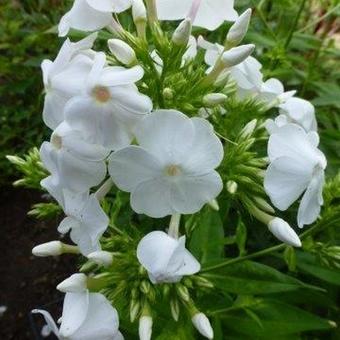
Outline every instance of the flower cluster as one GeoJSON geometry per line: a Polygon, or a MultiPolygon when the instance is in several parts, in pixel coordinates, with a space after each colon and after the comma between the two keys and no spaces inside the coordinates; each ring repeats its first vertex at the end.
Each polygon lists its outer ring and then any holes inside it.
{"type": "MultiPolygon", "coordinates": [[[[69,12],[64,15],[59,24],[59,34],[62,38],[75,29],[89,34],[77,43],[66,39],[54,61],[46,60],[42,63],[43,79],[46,93],[43,114],[44,123],[53,131],[50,140],[43,143],[40,150],[41,161],[50,175],[40,183],[58,203],[66,215],[57,228],[61,234],[68,234],[75,245],[54,241],[36,246],[32,252],[38,256],[60,255],[65,253],[80,254],[87,260],[85,267],[95,269],[92,274],[76,273],[56,287],[66,293],[61,324],[59,329],[47,312],[38,310],[46,319],[45,334],[52,332],[60,339],[121,339],[117,310],[113,307],[117,294],[110,288],[122,282],[110,282],[121,275],[119,261],[131,264],[128,279],[139,283],[143,298],[137,300],[141,293],[131,293],[130,314],[132,322],[139,314],[139,335],[142,340],[151,339],[153,319],[152,307],[158,287],[175,287],[177,297],[170,300],[172,315],[178,320],[180,300],[188,312],[194,326],[203,336],[213,339],[213,331],[208,318],[196,308],[189,292],[193,286],[210,287],[210,282],[197,274],[202,266],[186,247],[186,235],[180,233],[180,215],[196,214],[207,204],[218,210],[217,196],[225,189],[232,194],[237,191],[237,183],[228,181],[217,170],[228,151],[227,143],[222,143],[213,123],[216,110],[221,117],[228,114],[225,105],[230,87],[234,88],[236,101],[251,99],[268,109],[277,107],[280,116],[266,122],[269,138],[268,149],[269,163],[264,180],[264,189],[275,207],[284,211],[303,194],[297,217],[299,227],[313,223],[320,213],[326,159],[318,147],[319,140],[313,105],[295,96],[295,91],[286,92],[278,79],[263,79],[260,63],[252,56],[255,46],[251,44],[242,45],[251,17],[250,9],[239,16],[233,7],[234,0],[146,0],[107,0],[103,1],[75,0],[69,12]],[[113,190],[128,193],[132,212],[156,219],[171,216],[168,230],[155,230],[139,237],[136,245],[127,235],[111,239],[110,218],[104,208],[105,198],[113,190]],[[192,36],[192,25],[214,31],[226,21],[233,22],[223,45],[208,42],[204,38],[192,36]],[[117,14],[129,16],[130,7],[136,32],[128,32],[117,20],[117,14]],[[159,22],[163,20],[183,20],[168,39],[159,22]],[[106,30],[108,53],[93,49],[101,29],[106,30]],[[197,49],[203,49],[205,66],[199,58],[197,49]],[[189,279],[183,284],[184,275],[189,279]],[[181,89],[187,87],[187,95],[181,89]]],[[[281,241],[294,246],[301,246],[300,239],[287,222],[275,216],[275,211],[264,199],[256,198],[256,204],[248,205],[250,214],[267,224],[269,230],[281,241]]],[[[258,124],[252,121],[240,133],[240,141],[248,139],[258,124]]]]}

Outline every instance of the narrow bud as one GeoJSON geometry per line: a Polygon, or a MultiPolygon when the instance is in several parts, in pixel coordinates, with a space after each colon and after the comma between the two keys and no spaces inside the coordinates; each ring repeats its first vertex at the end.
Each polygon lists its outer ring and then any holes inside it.
{"type": "Polygon", "coordinates": [[[21,158],[17,156],[7,155],[6,157],[8,161],[12,163],[12,164],[19,165],[24,165],[25,163],[25,161],[21,158]]]}
{"type": "Polygon", "coordinates": [[[219,205],[216,199],[213,200],[209,202],[208,203],[208,204],[213,210],[218,211],[219,211],[220,207],[219,209],[219,205]]]}
{"type": "Polygon", "coordinates": [[[177,299],[171,299],[170,302],[170,306],[171,312],[173,319],[177,322],[179,318],[180,310],[179,304],[177,299]]]}
{"type": "Polygon", "coordinates": [[[234,195],[236,192],[238,188],[238,184],[234,181],[230,180],[231,181],[228,181],[226,185],[227,189],[228,192],[232,195],[234,195]]]}
{"type": "Polygon", "coordinates": [[[140,303],[136,300],[132,300],[130,304],[130,321],[133,322],[134,322],[137,317],[137,316],[140,311],[140,303]]]}
{"type": "Polygon", "coordinates": [[[140,340],[149,340],[151,339],[152,331],[153,320],[152,319],[150,316],[142,316],[139,320],[139,336],[140,340]]]}
{"type": "Polygon", "coordinates": [[[119,39],[111,39],[109,40],[108,41],[108,46],[111,52],[115,57],[120,62],[125,65],[131,65],[135,63],[136,61],[136,55],[134,51],[128,44],[123,41],[119,39]]]}
{"type": "Polygon", "coordinates": [[[289,245],[296,247],[301,247],[302,245],[300,240],[298,236],[295,231],[291,228],[289,224],[281,218],[275,217],[268,224],[268,228],[273,235],[278,239],[283,242],[289,245]]]}
{"type": "Polygon", "coordinates": [[[237,65],[241,63],[247,58],[251,55],[255,48],[255,45],[251,44],[247,44],[249,45],[243,45],[236,47],[232,48],[229,50],[223,53],[222,58],[221,57],[222,62],[225,67],[232,67],[237,65]]]}
{"type": "Polygon", "coordinates": [[[186,302],[190,301],[190,294],[188,290],[184,285],[180,284],[179,284],[177,285],[176,286],[177,292],[179,296],[182,300],[186,302]]]}
{"type": "Polygon", "coordinates": [[[182,21],[176,29],[174,33],[173,32],[172,41],[173,41],[175,45],[182,46],[187,46],[188,44],[191,33],[192,27],[191,20],[188,18],[182,21]]]}
{"type": "Polygon", "coordinates": [[[249,25],[252,13],[252,11],[249,7],[244,13],[242,13],[232,26],[229,31],[226,38],[226,44],[229,45],[236,46],[240,43],[241,43],[246,34],[248,30],[249,25]]]}
{"type": "Polygon", "coordinates": [[[252,120],[246,124],[246,125],[242,130],[240,134],[240,137],[247,138],[251,136],[254,132],[257,125],[257,119],[254,119],[252,120]]]}
{"type": "Polygon", "coordinates": [[[192,322],[193,324],[200,334],[209,339],[213,339],[214,334],[213,331],[212,327],[209,320],[206,316],[205,314],[199,312],[192,317],[192,322]]]}
{"type": "Polygon", "coordinates": [[[203,98],[203,103],[207,106],[214,106],[222,104],[227,100],[227,96],[225,94],[221,93],[212,93],[205,95],[203,98]]]}
{"type": "Polygon", "coordinates": [[[99,265],[102,265],[106,267],[110,266],[113,262],[113,254],[109,252],[105,251],[97,251],[87,255],[88,259],[94,262],[99,265]]]}
{"type": "Polygon", "coordinates": [[[145,280],[144,279],[141,283],[140,288],[141,292],[145,294],[148,294],[150,290],[151,286],[150,282],[145,280]]]}
{"type": "Polygon", "coordinates": [[[263,199],[259,197],[255,197],[254,200],[257,206],[263,210],[269,213],[274,214],[275,214],[275,211],[272,206],[263,199]]]}
{"type": "Polygon", "coordinates": [[[58,290],[62,292],[67,293],[69,292],[74,293],[86,291],[87,287],[87,277],[85,274],[81,273],[77,273],[72,275],[68,278],[60,283],[57,287],[58,290]]]}
{"type": "Polygon", "coordinates": [[[56,256],[63,254],[63,246],[62,242],[58,241],[51,241],[34,247],[32,250],[32,254],[39,257],[56,256]]]}

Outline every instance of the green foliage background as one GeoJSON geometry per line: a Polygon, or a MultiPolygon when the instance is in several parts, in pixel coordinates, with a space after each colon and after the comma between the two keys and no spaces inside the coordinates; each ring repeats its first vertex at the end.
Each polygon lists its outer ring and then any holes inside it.
{"type": "MultiPolygon", "coordinates": [[[[247,207],[247,195],[220,202],[221,211],[226,211],[225,218],[207,207],[194,216],[185,219],[185,227],[190,240],[190,250],[202,261],[204,277],[212,282],[219,292],[211,292],[201,300],[200,308],[212,318],[217,339],[338,339],[340,335],[335,323],[339,324],[340,250],[339,246],[340,200],[340,174],[338,176],[340,148],[340,73],[339,60],[340,54],[338,33],[340,8],[339,0],[320,1],[292,0],[235,0],[239,11],[251,6],[255,11],[246,41],[257,44],[256,56],[262,63],[266,78],[277,77],[284,83],[287,89],[296,89],[299,96],[312,101],[316,107],[321,137],[321,147],[328,159],[328,182],[324,190],[325,204],[321,219],[303,232],[303,251],[281,245],[269,247],[276,241],[268,236],[266,229],[245,213],[239,216],[240,205],[247,207]],[[223,334],[223,329],[228,329],[228,335],[223,334]]],[[[42,140],[48,133],[41,120],[42,100],[42,84],[39,66],[43,58],[54,58],[62,42],[56,38],[54,26],[66,9],[67,1],[32,1],[10,1],[0,6],[0,93],[1,99],[0,184],[8,184],[15,175],[12,167],[4,157],[8,154],[23,154],[33,146],[40,145],[42,140]]],[[[159,339],[192,339],[192,333],[185,322],[175,324],[170,320],[163,329],[158,329],[159,339]]],[[[113,225],[128,225],[132,216],[118,215],[122,206],[128,206],[127,195],[116,193],[114,206],[109,209],[113,225]]],[[[242,126],[260,113],[250,104],[235,108],[241,111],[234,121],[226,120],[225,124],[238,124],[242,126]]],[[[17,162],[17,168],[26,175],[33,169],[44,170],[37,166],[38,159],[36,151],[32,151],[27,161],[17,162]]],[[[53,204],[35,206],[34,215],[41,217],[58,213],[53,204]]],[[[220,31],[208,34],[202,31],[210,41],[222,41],[228,29],[227,24],[220,31]]],[[[223,171],[228,180],[240,175],[242,168],[233,167],[228,173],[228,158],[223,171]]],[[[257,189],[244,182],[240,192],[255,194],[257,189]]],[[[30,175],[27,186],[36,187],[41,175],[36,173],[36,177],[30,175]]],[[[147,219],[138,221],[139,227],[147,225],[153,226],[154,221],[147,219]]],[[[228,154],[231,162],[239,154],[236,148],[228,154]]],[[[231,130],[229,125],[220,125],[221,133],[231,130]]],[[[242,159],[235,163],[244,165],[242,159]]],[[[236,134],[231,136],[233,140],[237,138],[236,134]]]]}

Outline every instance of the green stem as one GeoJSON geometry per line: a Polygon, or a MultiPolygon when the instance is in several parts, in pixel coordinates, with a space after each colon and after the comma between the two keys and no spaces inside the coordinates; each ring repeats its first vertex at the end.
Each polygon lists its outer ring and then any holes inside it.
{"type": "Polygon", "coordinates": [[[286,50],[290,43],[292,39],[302,13],[305,6],[306,0],[302,0],[300,4],[300,6],[296,16],[293,24],[290,31],[288,36],[284,45],[284,49],[286,50]]]}
{"type": "MultiPolygon", "coordinates": [[[[201,271],[201,273],[202,273],[222,268],[229,265],[233,264],[260,257],[282,250],[287,246],[284,242],[283,244],[277,245],[245,256],[239,257],[214,265],[207,267],[203,267],[201,271]]],[[[308,230],[300,235],[300,239],[303,239],[315,232],[319,227],[319,223],[315,225],[308,230]]]]}

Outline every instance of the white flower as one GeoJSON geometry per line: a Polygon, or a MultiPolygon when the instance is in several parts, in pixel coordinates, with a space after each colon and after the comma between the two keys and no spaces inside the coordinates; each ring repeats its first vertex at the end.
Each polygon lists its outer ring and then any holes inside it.
{"type": "Polygon", "coordinates": [[[301,242],[297,234],[296,233],[290,226],[287,222],[280,218],[275,217],[269,222],[268,227],[269,231],[278,239],[283,242],[289,245],[296,247],[301,247],[301,242]]]}
{"type": "Polygon", "coordinates": [[[112,24],[113,20],[112,13],[119,13],[128,9],[131,5],[131,0],[75,0],[71,9],[61,18],[58,29],[59,31],[59,36],[66,36],[71,28],[83,31],[96,31],[112,24]]]}
{"type": "Polygon", "coordinates": [[[179,25],[174,32],[172,36],[172,41],[173,41],[175,45],[182,46],[187,46],[191,35],[192,27],[191,20],[189,19],[184,19],[179,25]]]}
{"type": "Polygon", "coordinates": [[[79,131],[74,131],[65,123],[61,123],[51,136],[51,142],[44,142],[41,147],[40,152],[41,159],[45,167],[51,174],[55,182],[62,187],[77,192],[83,192],[99,184],[104,180],[106,173],[106,165],[104,160],[110,151],[97,144],[92,144],[90,139],[79,131]]]}
{"type": "Polygon", "coordinates": [[[189,118],[180,112],[172,110],[159,110],[148,115],[140,124],[135,136],[140,146],[130,146],[113,153],[109,159],[109,172],[114,182],[120,189],[131,193],[131,206],[138,213],[143,213],[153,217],[162,217],[176,213],[191,214],[200,210],[202,206],[215,198],[222,190],[222,182],[218,173],[214,169],[221,163],[223,156],[223,147],[209,122],[201,118],[189,118]]]}
{"type": "Polygon", "coordinates": [[[94,194],[89,195],[89,192],[81,193],[74,193],[66,189],[62,189],[55,184],[50,176],[42,181],[41,184],[59,203],[67,216],[60,224],[58,228],[59,232],[64,234],[71,230],[70,237],[72,241],[78,245],[81,252],[85,256],[96,251],[101,250],[99,240],[107,228],[109,222],[108,218],[100,206],[100,205],[94,194]]]}
{"type": "Polygon", "coordinates": [[[158,16],[160,20],[180,20],[190,16],[191,8],[199,5],[197,13],[193,19],[193,25],[211,30],[214,30],[224,23],[224,21],[234,21],[238,18],[238,14],[234,9],[234,0],[160,0],[156,0],[157,10],[158,16]]]}
{"type": "Polygon", "coordinates": [[[317,147],[319,142],[319,138],[316,132],[307,133],[302,127],[294,124],[288,124],[276,130],[270,137],[268,147],[268,155],[271,162],[266,172],[264,183],[265,189],[273,204],[280,210],[285,210],[304,193],[301,200],[298,212],[298,226],[303,228],[303,225],[313,223],[317,218],[320,212],[320,208],[323,203],[322,194],[322,190],[324,182],[324,173],[327,163],[325,156],[317,147]]]}
{"type": "Polygon", "coordinates": [[[278,79],[274,78],[270,78],[263,83],[259,94],[258,95],[258,99],[263,101],[267,103],[275,103],[275,106],[285,102],[290,98],[294,96],[296,92],[295,90],[285,92],[285,90],[283,84],[278,79]]]}
{"type": "Polygon", "coordinates": [[[129,69],[123,67],[113,66],[114,67],[105,66],[106,62],[105,54],[99,52],[95,58],[94,64],[86,84],[86,89],[81,95],[73,97],[67,104],[65,108],[65,120],[73,129],[81,131],[89,138],[98,144],[110,149],[118,149],[123,147],[129,145],[133,138],[133,132],[136,125],[143,116],[151,111],[152,107],[152,102],[148,97],[139,93],[137,88],[134,83],[143,77],[143,69],[139,66],[135,66],[129,69]]]}
{"type": "Polygon", "coordinates": [[[192,318],[192,320],[193,324],[200,334],[209,339],[213,339],[214,335],[213,330],[211,326],[210,322],[206,315],[202,313],[196,313],[192,318]]]}
{"type": "Polygon", "coordinates": [[[175,282],[179,282],[184,275],[192,275],[196,273],[200,270],[200,264],[185,247],[185,236],[183,236],[178,240],[171,237],[163,231],[155,231],[144,236],[138,245],[137,250],[137,258],[142,265],[148,272],[149,277],[152,283],[175,282]]]}
{"type": "Polygon", "coordinates": [[[269,133],[273,133],[277,128],[285,125],[289,123],[294,123],[304,128],[306,132],[317,131],[317,122],[315,116],[315,109],[313,105],[308,101],[297,97],[289,98],[285,103],[279,105],[279,109],[280,115],[273,120],[269,120],[266,122],[266,126],[269,133]]]}
{"type": "Polygon", "coordinates": [[[49,128],[54,129],[64,120],[64,108],[68,100],[73,96],[79,94],[84,86],[84,83],[93,65],[93,51],[90,51],[98,34],[93,34],[73,44],[68,38],[62,46],[56,58],[53,62],[49,60],[44,60],[41,65],[43,73],[43,80],[46,93],[44,105],[43,116],[44,122],[49,128]]]}
{"type": "Polygon", "coordinates": [[[118,329],[119,323],[118,314],[116,310],[102,294],[85,292],[79,293],[67,293],[65,296],[60,329],[56,324],[51,316],[47,311],[34,309],[31,313],[38,314],[42,314],[50,331],[54,333],[59,340],[106,340],[110,339],[115,340],[122,340],[123,338],[118,329]]]}

